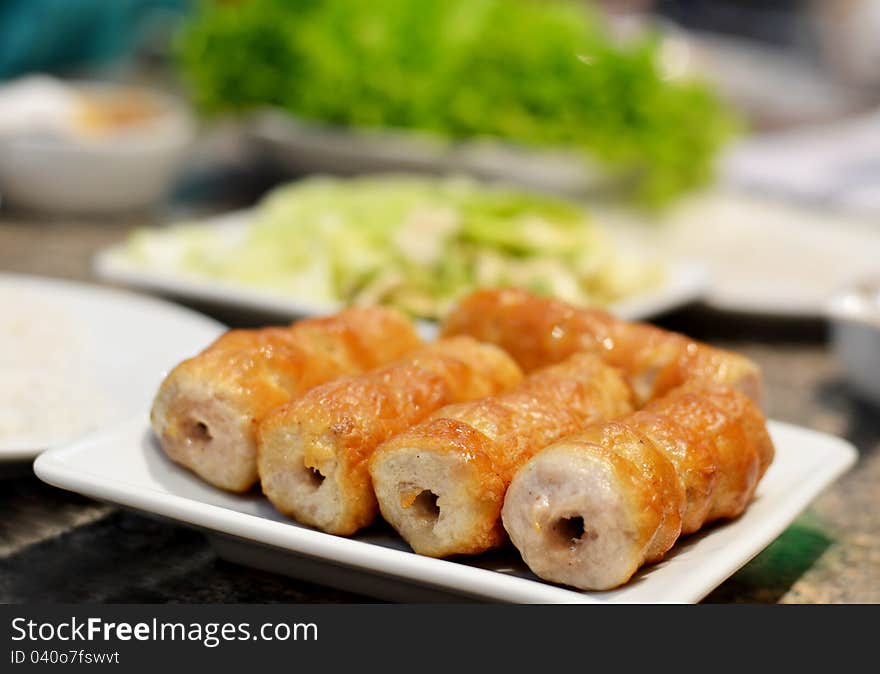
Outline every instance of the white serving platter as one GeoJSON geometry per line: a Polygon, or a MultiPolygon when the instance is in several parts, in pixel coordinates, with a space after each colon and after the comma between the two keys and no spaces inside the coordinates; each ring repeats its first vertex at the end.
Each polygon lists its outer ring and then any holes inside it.
{"type": "Polygon", "coordinates": [[[628,188],[633,178],[632,172],[610,171],[582,153],[557,149],[528,147],[501,140],[484,139],[448,140],[430,133],[407,129],[350,129],[306,121],[281,110],[265,109],[252,114],[244,126],[243,134],[256,156],[267,158],[292,178],[308,174],[351,175],[366,173],[412,173],[436,175],[463,173],[484,180],[497,181],[574,197],[614,194],[628,188]]]}
{"type": "MultiPolygon", "coordinates": [[[[195,312],[164,301],[114,289],[64,280],[0,273],[0,299],[5,298],[6,307],[1,307],[0,328],[29,329],[25,322],[45,321],[45,329],[58,332],[53,354],[30,354],[27,366],[37,368],[62,367],[72,381],[58,381],[63,390],[44,415],[69,413],[65,401],[80,414],[92,412],[82,400],[94,399],[97,414],[79,424],[75,418],[60,434],[41,424],[14,430],[0,437],[0,463],[30,461],[46,448],[68,443],[93,429],[118,423],[147,408],[160,382],[169,369],[185,358],[197,353],[226,329],[221,323],[195,312]],[[16,307],[28,309],[28,316],[16,324],[16,307]]],[[[4,353],[10,364],[20,364],[27,355],[4,353]]],[[[17,372],[26,384],[29,374],[17,372]]]]}
{"type": "MultiPolygon", "coordinates": [[[[615,232],[622,221],[635,226],[637,243],[664,257],[689,259],[703,266],[711,282],[701,299],[709,306],[722,311],[798,319],[823,317],[828,296],[841,287],[879,274],[880,240],[876,215],[880,198],[876,177],[879,118],[876,112],[831,125],[818,125],[743,139],[719,158],[720,179],[714,188],[686,197],[666,211],[651,216],[633,209],[611,214],[608,207],[624,192],[631,176],[612,174],[579,154],[522,147],[505,142],[469,141],[450,143],[408,130],[353,131],[309,123],[283,111],[269,109],[253,114],[244,132],[258,156],[269,158],[293,177],[308,174],[346,175],[389,171],[446,174],[459,172],[489,180],[500,181],[584,200],[594,220],[615,232]]],[[[639,306],[639,314],[626,318],[646,318],[669,307],[639,306]]]]}
{"type": "MultiPolygon", "coordinates": [[[[93,267],[97,276],[106,280],[183,299],[204,302],[229,309],[252,311],[288,319],[338,312],[343,306],[337,303],[317,302],[307,297],[298,297],[265,288],[251,287],[237,282],[211,278],[182,270],[174,265],[144,265],[128,255],[124,243],[103,249],[94,257],[93,267]]],[[[708,281],[704,266],[687,260],[669,262],[665,281],[661,286],[611,305],[608,310],[626,320],[643,320],[661,314],[699,299],[707,287],[708,281]]],[[[241,238],[252,215],[250,210],[242,210],[206,219],[198,226],[212,229],[217,237],[241,238]]]]}
{"type": "Polygon", "coordinates": [[[856,450],[842,439],[779,422],[769,423],[777,451],[776,458],[759,486],[755,500],[742,517],[683,540],[661,563],[645,568],[624,587],[609,592],[583,592],[540,581],[526,569],[514,549],[461,560],[439,560],[416,555],[389,528],[378,526],[350,539],[331,535],[296,524],[280,515],[260,494],[235,495],[216,490],[168,460],[159,448],[143,415],[64,447],[44,452],[35,463],[36,474],[47,483],[124,507],[208,531],[218,553],[232,561],[383,598],[416,601],[458,598],[525,603],[688,603],[698,601],[773,541],[821,491],[856,462],[856,450]]]}

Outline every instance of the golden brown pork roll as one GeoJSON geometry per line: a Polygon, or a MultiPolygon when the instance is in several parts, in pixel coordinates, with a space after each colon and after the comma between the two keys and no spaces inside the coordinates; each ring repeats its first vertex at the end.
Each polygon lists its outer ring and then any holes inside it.
{"type": "Polygon", "coordinates": [[[493,345],[482,344],[468,337],[456,337],[432,343],[385,367],[363,375],[343,378],[320,386],[268,416],[259,427],[258,469],[264,493],[280,511],[302,522],[334,534],[348,535],[371,523],[379,512],[368,470],[368,460],[380,444],[447,404],[490,396],[508,389],[522,380],[522,372],[509,356],[493,345]]]}
{"type": "Polygon", "coordinates": [[[682,516],[681,534],[694,533],[703,526],[713,505],[713,499],[718,478],[718,459],[714,442],[691,425],[677,423],[674,417],[643,409],[626,419],[628,427],[650,438],[674,466],[685,494],[685,509],[682,516]]]}
{"type": "Polygon", "coordinates": [[[716,463],[711,502],[702,524],[721,518],[732,518],[741,514],[750,502],[757,484],[773,457],[773,446],[766,428],[764,417],[752,402],[742,392],[726,387],[715,386],[699,388],[694,386],[677,389],[650,404],[647,410],[663,417],[679,427],[692,429],[711,441],[716,463]]]}
{"type": "Polygon", "coordinates": [[[312,387],[344,374],[359,373],[397,358],[422,344],[411,322],[398,312],[380,308],[352,308],[330,317],[302,320],[288,327],[276,327],[257,330],[233,330],[223,335],[200,354],[181,363],[170,372],[159,388],[151,412],[152,425],[163,449],[169,457],[217,487],[238,492],[249,490],[257,480],[255,431],[257,423],[269,412],[312,387]]]}
{"type": "Polygon", "coordinates": [[[638,407],[687,382],[710,382],[735,386],[760,404],[762,392],[762,377],[756,365],[741,355],[722,350],[646,324],[625,322],[599,310],[578,308],[560,301],[538,296],[519,289],[480,290],[466,297],[450,312],[443,325],[443,335],[467,334],[479,340],[497,344],[510,353],[526,372],[560,361],[578,351],[597,353],[610,364],[621,368],[635,394],[638,407]]]}
{"type": "Polygon", "coordinates": [[[595,355],[580,353],[559,364],[535,372],[512,391],[501,395],[444,407],[427,420],[384,443],[371,458],[370,473],[383,516],[418,553],[437,557],[455,554],[474,554],[497,547],[507,539],[500,522],[504,494],[515,472],[532,455],[551,442],[589,423],[630,413],[630,391],[620,375],[595,355]]]}
{"type": "Polygon", "coordinates": [[[772,460],[773,448],[761,413],[747,396],[726,386],[677,390],[631,416],[564,438],[538,453],[518,471],[509,487],[502,511],[503,524],[528,566],[541,578],[590,590],[610,589],[626,582],[642,564],[659,559],[670,542],[671,529],[664,527],[661,504],[672,502],[682,509],[688,530],[715,518],[739,516],[753,496],[764,462],[772,460]],[[670,469],[680,485],[677,490],[669,483],[670,469]]]}

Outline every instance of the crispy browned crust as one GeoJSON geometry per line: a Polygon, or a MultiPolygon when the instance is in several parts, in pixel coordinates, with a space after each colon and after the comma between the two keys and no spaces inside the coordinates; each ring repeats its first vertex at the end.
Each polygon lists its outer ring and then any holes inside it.
{"type": "MultiPolygon", "coordinates": [[[[773,456],[773,447],[762,412],[748,396],[736,389],[715,384],[701,385],[691,382],[650,403],[646,408],[615,422],[599,425],[549,446],[524,466],[511,485],[504,507],[504,522],[532,570],[543,578],[570,584],[586,589],[607,589],[606,584],[594,585],[596,578],[614,578],[616,585],[627,581],[634,571],[632,559],[640,559],[639,565],[660,559],[678,538],[670,505],[679,511],[679,530],[689,534],[714,519],[738,517],[750,503],[760,478],[773,456]],[[632,479],[605,480],[615,495],[607,502],[627,505],[629,513],[643,509],[666,511],[662,516],[630,519],[647,530],[634,529],[625,536],[618,532],[593,532],[597,537],[606,536],[625,541],[619,569],[613,559],[602,559],[607,569],[584,568],[581,575],[571,573],[578,565],[577,544],[571,546],[571,558],[560,567],[559,552],[549,549],[546,559],[541,553],[542,545],[554,546],[552,536],[542,542],[540,531],[533,533],[521,524],[530,520],[528,510],[536,499],[552,505],[555,490],[568,495],[573,490],[555,485],[544,493],[524,495],[524,488],[513,486],[540,471],[541,462],[559,462],[562,454],[580,462],[597,451],[595,462],[602,462],[609,451],[631,463],[641,475],[643,488],[632,491],[632,479]],[[546,561],[555,554],[556,564],[546,561]]],[[[609,470],[619,473],[619,463],[609,470]]]]}
{"type": "Polygon", "coordinates": [[[416,493],[428,488],[429,479],[419,471],[429,470],[428,465],[417,460],[434,452],[460,454],[462,467],[455,479],[467,481],[470,498],[458,503],[460,509],[470,514],[442,541],[431,540],[430,545],[422,543],[418,537],[408,536],[404,527],[398,529],[417,552],[434,556],[477,553],[499,546],[507,539],[499,522],[504,493],[517,469],[535,453],[551,442],[590,423],[623,415],[631,411],[630,394],[626,384],[618,373],[593,354],[579,353],[559,364],[535,372],[512,391],[499,396],[443,407],[424,422],[398,435],[381,446],[371,461],[371,472],[383,514],[394,526],[399,510],[396,505],[401,499],[399,483],[407,484],[416,493]],[[403,453],[416,459],[409,475],[385,475],[387,458],[400,458],[403,453]]]}
{"type": "Polygon", "coordinates": [[[411,322],[398,312],[382,308],[352,308],[333,316],[299,321],[288,327],[228,331],[198,355],[182,362],[171,371],[159,388],[151,413],[153,427],[167,455],[216,486],[233,491],[247,491],[256,482],[255,426],[268,412],[316,385],[345,374],[363,372],[398,357],[422,344],[411,322]]]}
{"type": "Polygon", "coordinates": [[[652,411],[676,424],[709,440],[713,446],[716,463],[715,480],[712,491],[711,505],[702,524],[716,519],[737,517],[743,512],[752,498],[762,472],[762,456],[772,457],[773,449],[762,414],[746,395],[729,387],[711,386],[698,388],[689,386],[671,392],[648,406],[648,410],[652,411]]]}
{"type": "Polygon", "coordinates": [[[644,558],[646,562],[658,561],[672,547],[680,535],[685,504],[685,493],[674,466],[653,441],[628,422],[626,417],[622,422],[610,422],[593,426],[576,435],[577,441],[592,447],[601,447],[628,461],[640,475],[643,492],[644,509],[649,511],[648,516],[642,520],[643,524],[651,523],[645,533],[644,558]]]}
{"type": "Polygon", "coordinates": [[[626,420],[629,426],[649,438],[660,451],[670,460],[676,471],[685,494],[685,507],[682,517],[681,534],[693,533],[701,528],[707,517],[712,504],[718,470],[718,461],[714,444],[691,425],[678,423],[672,417],[647,410],[640,410],[626,420]]]}
{"type": "Polygon", "coordinates": [[[766,419],[759,407],[755,404],[750,397],[741,391],[730,387],[703,383],[696,381],[691,381],[673,391],[673,396],[688,391],[705,398],[709,402],[724,410],[729,417],[736,419],[737,423],[741,425],[749,441],[755,448],[759,460],[758,479],[762,477],[774,459],[775,449],[767,428],[766,419]]]}
{"type": "Polygon", "coordinates": [[[378,511],[366,463],[377,446],[447,404],[498,394],[520,382],[523,374],[512,359],[495,346],[480,343],[468,337],[456,337],[429,344],[392,364],[363,375],[339,379],[317,387],[269,415],[260,425],[258,466],[264,493],[280,511],[304,523],[338,534],[350,534],[373,521],[378,511]],[[302,495],[290,487],[289,474],[313,467],[335,486],[333,494],[340,502],[339,512],[326,521],[301,507],[302,495]],[[303,448],[299,466],[290,457],[291,446],[303,448]]]}
{"type": "Polygon", "coordinates": [[[611,345],[603,343],[606,338],[611,338],[616,319],[600,311],[578,309],[563,302],[535,295],[520,289],[510,288],[495,290],[479,290],[465,297],[452,309],[443,322],[442,333],[446,335],[467,334],[481,340],[499,345],[512,356],[526,372],[560,362],[575,352],[584,351],[600,353],[611,345]]]}
{"type": "Polygon", "coordinates": [[[688,382],[712,382],[737,387],[760,404],[762,393],[762,378],[759,368],[743,356],[698,342],[679,334],[663,330],[647,324],[626,322],[596,309],[578,308],[560,301],[535,295],[520,289],[479,290],[461,300],[443,322],[443,335],[468,334],[480,340],[498,344],[514,357],[525,371],[559,362],[575,352],[586,351],[599,354],[610,364],[620,368],[627,378],[636,396],[636,403],[640,406],[688,382]]]}

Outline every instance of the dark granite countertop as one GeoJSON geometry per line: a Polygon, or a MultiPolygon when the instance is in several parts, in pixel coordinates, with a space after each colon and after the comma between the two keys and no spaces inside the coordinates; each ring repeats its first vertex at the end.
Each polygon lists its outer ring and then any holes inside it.
{"type": "MultiPolygon", "coordinates": [[[[767,382],[768,413],[770,417],[845,437],[857,446],[860,456],[857,465],[817,499],[774,543],[707,597],[712,602],[880,602],[880,411],[853,397],[827,344],[822,323],[726,315],[694,305],[663,318],[662,325],[746,353],[763,367],[767,382]]],[[[0,485],[0,602],[322,602],[373,601],[356,595],[234,565],[218,559],[202,534],[167,523],[159,522],[44,485],[24,468],[20,476],[3,476],[0,485]]],[[[96,222],[27,216],[0,211],[0,272],[17,272],[91,281],[90,256],[102,246],[121,240],[132,227],[162,220],[169,214],[96,222]]],[[[210,311],[229,325],[254,325],[260,318],[210,311]]]]}

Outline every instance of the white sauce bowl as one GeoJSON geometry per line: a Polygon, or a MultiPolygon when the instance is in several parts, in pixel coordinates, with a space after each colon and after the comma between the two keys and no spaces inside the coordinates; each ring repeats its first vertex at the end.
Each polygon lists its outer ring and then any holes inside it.
{"type": "Polygon", "coordinates": [[[853,389],[867,399],[880,406],[880,278],[876,281],[861,283],[837,293],[828,303],[827,312],[831,322],[831,333],[832,347],[841,363],[853,389]]]}
{"type": "MultiPolygon", "coordinates": [[[[132,91],[156,104],[158,111],[154,121],[139,128],[135,125],[124,131],[78,137],[50,133],[0,134],[0,199],[16,207],[31,210],[76,214],[105,214],[146,208],[160,201],[170,190],[186,152],[194,137],[194,125],[187,109],[173,98],[154,91],[125,86],[125,90],[132,91]]],[[[116,85],[74,84],[86,91],[99,91],[116,85]]]]}

